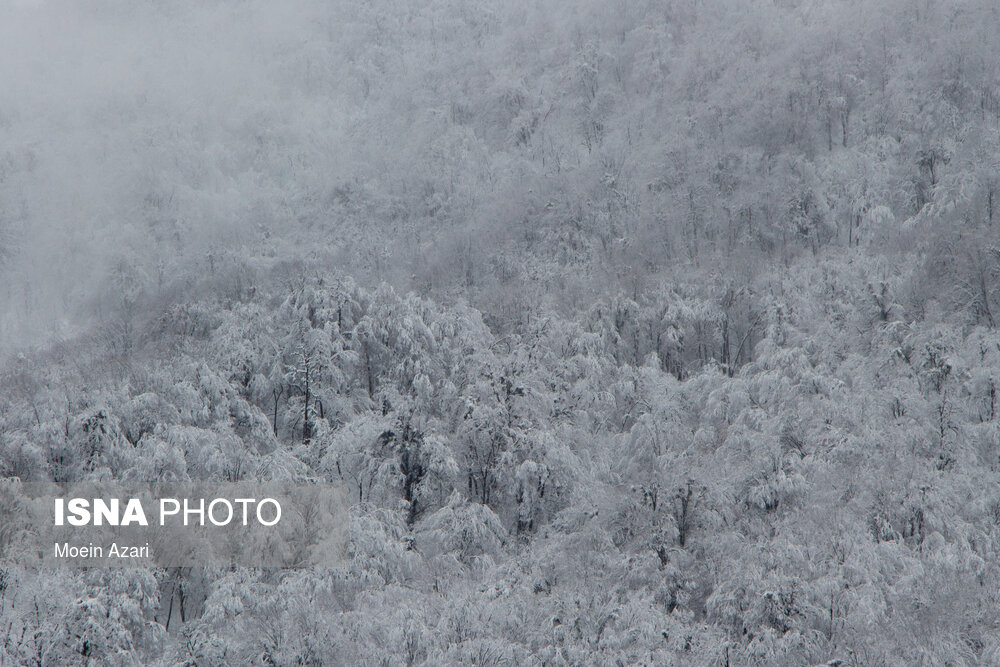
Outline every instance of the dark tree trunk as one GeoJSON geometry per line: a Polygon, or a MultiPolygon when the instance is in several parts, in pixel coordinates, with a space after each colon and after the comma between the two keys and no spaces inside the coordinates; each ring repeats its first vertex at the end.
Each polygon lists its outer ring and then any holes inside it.
{"type": "Polygon", "coordinates": [[[276,439],[278,435],[278,424],[277,420],[279,403],[280,399],[284,392],[284,386],[279,386],[278,388],[272,390],[273,402],[273,432],[276,439]]]}

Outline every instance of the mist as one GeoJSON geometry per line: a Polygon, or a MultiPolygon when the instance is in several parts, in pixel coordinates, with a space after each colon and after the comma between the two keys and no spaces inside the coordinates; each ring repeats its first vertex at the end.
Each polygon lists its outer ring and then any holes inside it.
{"type": "Polygon", "coordinates": [[[336,85],[317,85],[307,46],[321,30],[308,3],[197,3],[39,2],[7,6],[0,30],[0,220],[3,248],[2,347],[38,342],[49,332],[67,332],[94,310],[94,301],[107,294],[116,278],[136,283],[133,289],[154,289],[172,281],[188,262],[199,262],[209,250],[234,249],[260,235],[262,227],[278,228],[295,221],[300,201],[321,181],[351,171],[341,143],[345,125],[336,85]]]}
{"type": "Polygon", "coordinates": [[[0,664],[539,665],[1000,665],[1000,11],[995,0],[371,0],[43,0],[0,7],[0,664]],[[333,567],[310,567],[300,556],[330,532],[305,519],[281,569],[212,559],[183,568],[42,569],[21,491],[27,482],[101,484],[109,480],[196,483],[210,490],[235,481],[329,484],[344,498],[344,552],[333,567]]]}

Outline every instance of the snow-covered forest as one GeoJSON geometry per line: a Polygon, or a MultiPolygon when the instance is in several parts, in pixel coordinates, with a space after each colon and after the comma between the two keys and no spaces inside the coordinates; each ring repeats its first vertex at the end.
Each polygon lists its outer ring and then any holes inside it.
{"type": "MultiPolygon", "coordinates": [[[[0,478],[40,480],[320,480],[346,484],[351,491],[350,562],[340,569],[28,569],[0,564],[0,666],[31,665],[814,665],[1000,665],[1000,9],[994,0],[177,0],[11,0],[0,4],[0,478]]],[[[16,521],[0,525],[0,552],[18,539],[16,521]]]]}

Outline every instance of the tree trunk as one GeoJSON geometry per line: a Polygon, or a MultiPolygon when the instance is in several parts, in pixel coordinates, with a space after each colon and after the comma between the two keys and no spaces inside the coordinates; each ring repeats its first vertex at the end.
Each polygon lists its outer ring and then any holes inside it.
{"type": "Polygon", "coordinates": [[[310,439],[312,430],[311,426],[311,422],[309,418],[309,405],[311,396],[310,389],[310,370],[308,364],[305,371],[305,392],[303,412],[303,442],[308,443],[310,439]]]}
{"type": "Polygon", "coordinates": [[[284,386],[279,386],[276,390],[272,389],[273,403],[273,432],[276,439],[278,436],[278,424],[277,420],[279,403],[280,399],[284,392],[284,386]]]}

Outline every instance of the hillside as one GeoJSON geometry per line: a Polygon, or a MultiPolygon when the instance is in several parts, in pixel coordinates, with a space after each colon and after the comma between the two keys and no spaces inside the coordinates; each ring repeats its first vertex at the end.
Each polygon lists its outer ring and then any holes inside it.
{"type": "MultiPolygon", "coordinates": [[[[346,484],[352,495],[350,564],[337,569],[34,570],[0,565],[0,664],[769,665],[967,665],[1000,663],[1000,335],[1000,10],[986,0],[843,2],[318,2],[41,2],[13,4],[0,33],[0,301],[0,477],[22,480],[321,480],[346,484]]],[[[0,529],[0,554],[17,535],[0,529]]]]}

